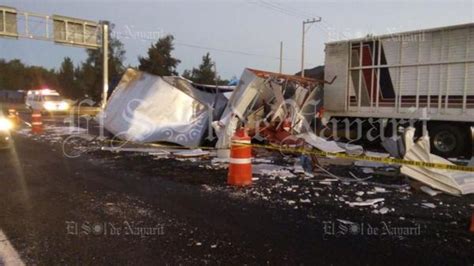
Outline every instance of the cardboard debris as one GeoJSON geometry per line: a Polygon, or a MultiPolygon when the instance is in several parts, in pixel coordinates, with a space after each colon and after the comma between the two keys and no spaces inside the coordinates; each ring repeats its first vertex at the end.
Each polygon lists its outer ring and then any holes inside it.
{"type": "MultiPolygon", "coordinates": [[[[403,165],[401,168],[401,173],[419,181],[435,189],[437,189],[453,195],[461,195],[474,193],[474,173],[440,169],[403,165]]],[[[437,163],[441,164],[454,165],[453,163],[439,156],[430,153],[429,137],[425,136],[421,137],[416,143],[413,141],[415,130],[414,128],[408,128],[403,136],[407,151],[404,157],[405,160],[418,161],[432,163],[437,163]]]]}

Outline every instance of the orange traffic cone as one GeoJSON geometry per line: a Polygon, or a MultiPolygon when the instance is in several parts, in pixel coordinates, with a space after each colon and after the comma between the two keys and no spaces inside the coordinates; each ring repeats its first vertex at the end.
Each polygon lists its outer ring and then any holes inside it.
{"type": "Polygon", "coordinates": [[[471,221],[470,230],[471,233],[474,233],[474,211],[471,217],[471,221]]]}
{"type": "Polygon", "coordinates": [[[252,151],[251,144],[251,139],[244,128],[239,128],[236,132],[232,138],[232,141],[230,155],[230,160],[228,173],[228,177],[227,184],[237,186],[242,186],[251,185],[252,181],[252,175],[251,152],[252,151]]]}
{"type": "Polygon", "coordinates": [[[32,133],[37,134],[39,134],[43,132],[43,129],[42,116],[40,112],[33,111],[32,116],[32,133]]]}

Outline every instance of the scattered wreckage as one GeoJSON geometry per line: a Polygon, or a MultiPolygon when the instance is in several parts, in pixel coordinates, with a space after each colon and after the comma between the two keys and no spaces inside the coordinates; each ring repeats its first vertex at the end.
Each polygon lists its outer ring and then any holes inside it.
{"type": "MultiPolygon", "coordinates": [[[[197,85],[181,77],[161,77],[131,69],[128,69],[110,98],[102,114],[103,126],[117,138],[135,143],[153,143],[160,142],[176,144],[193,150],[184,153],[181,157],[215,156],[224,160],[228,159],[231,139],[237,129],[245,126],[254,141],[272,147],[286,147],[318,151],[335,154],[345,154],[355,160],[355,165],[364,168],[364,173],[374,173],[373,167],[385,166],[384,162],[366,162],[358,160],[358,156],[368,156],[385,159],[398,158],[406,160],[449,165],[454,165],[449,161],[430,153],[429,137],[424,136],[414,143],[414,128],[407,128],[402,138],[396,141],[386,141],[382,144],[390,154],[365,151],[363,146],[328,140],[315,134],[324,106],[324,84],[330,82],[274,73],[252,69],[245,69],[236,87],[223,87],[207,85],[197,85]],[[204,143],[212,152],[200,150],[204,143]]],[[[454,195],[460,195],[474,193],[474,173],[437,169],[421,166],[404,165],[399,169],[401,173],[427,185],[422,191],[432,195],[438,193],[428,187],[454,195]]],[[[164,148],[159,148],[153,152],[165,156],[172,153],[179,155],[179,149],[169,152],[164,148]]],[[[120,151],[120,148],[105,148],[103,150],[120,151]]],[[[304,153],[301,157],[301,163],[306,159],[304,153]]],[[[353,203],[355,207],[363,203],[353,203]]]]}

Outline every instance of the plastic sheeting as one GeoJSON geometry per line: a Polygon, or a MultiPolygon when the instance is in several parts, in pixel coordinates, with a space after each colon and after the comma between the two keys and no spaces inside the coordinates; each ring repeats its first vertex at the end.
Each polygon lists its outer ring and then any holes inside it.
{"type": "Polygon", "coordinates": [[[178,77],[161,77],[131,69],[128,69],[112,94],[102,114],[105,128],[117,137],[121,139],[137,142],[170,142],[189,147],[195,147],[199,146],[214,117],[220,117],[227,100],[222,94],[210,93],[196,89],[185,79],[178,77]]]}

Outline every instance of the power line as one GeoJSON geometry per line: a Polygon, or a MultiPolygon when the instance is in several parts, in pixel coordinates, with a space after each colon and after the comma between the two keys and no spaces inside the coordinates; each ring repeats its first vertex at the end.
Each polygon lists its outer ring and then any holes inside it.
{"type": "MultiPolygon", "coordinates": [[[[314,15],[307,12],[304,12],[300,10],[278,3],[271,3],[264,0],[258,0],[258,2],[255,2],[250,0],[248,1],[250,4],[254,4],[267,9],[270,10],[275,11],[282,14],[301,19],[307,19],[308,17],[320,19],[322,18],[319,16],[314,16],[314,15]]],[[[321,25],[320,28],[329,35],[331,33],[330,32],[328,28],[330,28],[326,22],[324,26],[321,25]]]]}
{"type": "MultiPolygon", "coordinates": [[[[210,47],[193,44],[178,41],[173,42],[177,45],[193,48],[202,49],[220,52],[243,55],[248,56],[260,57],[272,59],[276,60],[280,60],[280,58],[278,57],[267,55],[253,53],[235,50],[224,49],[220,48],[210,47]]],[[[289,61],[296,61],[296,59],[289,58],[285,58],[282,60],[289,61]]]]}
{"type": "Polygon", "coordinates": [[[299,10],[289,6],[278,3],[268,2],[264,0],[259,0],[259,1],[264,3],[269,6],[271,6],[278,9],[283,10],[287,12],[290,12],[299,16],[300,16],[305,19],[309,17],[314,18],[320,19],[322,17],[316,16],[315,16],[312,14],[299,10]]]}
{"type": "MultiPolygon", "coordinates": [[[[316,16],[308,12],[300,10],[290,6],[279,3],[274,2],[270,2],[263,0],[258,0],[258,2],[248,0],[249,4],[254,4],[260,7],[289,16],[302,19],[307,19],[308,17],[315,18],[321,18],[320,16],[316,16]]],[[[340,36],[347,38],[346,34],[337,31],[335,27],[329,24],[325,21],[321,19],[321,24],[316,25],[329,36],[332,32],[336,32],[340,36]]]]}
{"type": "Polygon", "coordinates": [[[295,17],[297,18],[301,18],[300,15],[289,11],[278,7],[273,6],[270,4],[264,1],[251,1],[249,0],[248,3],[256,5],[260,7],[268,9],[285,15],[295,17]]]}

